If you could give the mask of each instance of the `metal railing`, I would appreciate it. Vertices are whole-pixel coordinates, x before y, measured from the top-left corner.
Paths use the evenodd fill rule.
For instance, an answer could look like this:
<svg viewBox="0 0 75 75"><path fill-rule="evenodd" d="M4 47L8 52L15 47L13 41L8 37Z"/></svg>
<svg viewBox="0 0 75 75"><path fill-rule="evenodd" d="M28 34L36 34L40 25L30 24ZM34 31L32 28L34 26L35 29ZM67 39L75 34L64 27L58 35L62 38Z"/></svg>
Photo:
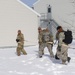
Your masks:
<svg viewBox="0 0 75 75"><path fill-rule="evenodd" d="M41 15L41 19L47 19L47 14L45 13L40 13Z"/></svg>

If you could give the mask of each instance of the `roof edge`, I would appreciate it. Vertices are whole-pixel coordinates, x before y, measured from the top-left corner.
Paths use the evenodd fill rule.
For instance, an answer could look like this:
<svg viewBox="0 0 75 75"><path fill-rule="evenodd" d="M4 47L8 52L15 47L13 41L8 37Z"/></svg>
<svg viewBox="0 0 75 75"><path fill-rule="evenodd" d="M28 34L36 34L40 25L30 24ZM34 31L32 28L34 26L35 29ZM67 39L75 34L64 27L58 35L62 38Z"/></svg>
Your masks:
<svg viewBox="0 0 75 75"><path fill-rule="evenodd" d="M33 6L39 2L41 0L39 0L37 1L33 4Z"/></svg>
<svg viewBox="0 0 75 75"><path fill-rule="evenodd" d="M17 0L18 2L22 4L22 5L26 7L34 13L40 17L41 15L31 8L20 0Z"/></svg>

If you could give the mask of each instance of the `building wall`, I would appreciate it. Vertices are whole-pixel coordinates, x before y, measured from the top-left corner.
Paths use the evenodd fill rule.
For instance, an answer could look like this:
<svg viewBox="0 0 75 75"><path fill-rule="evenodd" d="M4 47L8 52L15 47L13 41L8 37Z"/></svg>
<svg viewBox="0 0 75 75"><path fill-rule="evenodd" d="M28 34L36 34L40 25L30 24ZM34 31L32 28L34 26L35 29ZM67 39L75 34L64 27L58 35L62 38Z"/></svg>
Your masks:
<svg viewBox="0 0 75 75"><path fill-rule="evenodd" d="M44 19L49 20L53 19L52 16L52 10L51 1L49 0L39 0L35 3L34 4L34 10L41 14L41 19ZM57 25L54 23L52 22L54 21L42 21L41 20L40 25L42 28L47 28L47 26L50 32L54 37L55 39L56 29ZM48 13L48 8L50 4L51 9L51 13ZM50 23L50 24L49 25L49 23Z"/></svg>
<svg viewBox="0 0 75 75"><path fill-rule="evenodd" d="M36 15L38 14L36 14L23 5L19 2L17 1L19 0L0 0L0 47L5 46L16 46L17 45L15 40L17 35L17 31L20 29L24 35L26 41L25 42L25 46L32 45L36 45L37 43L38 33L37 29L38 25L38 18L40 18Z"/></svg>
<svg viewBox="0 0 75 75"><path fill-rule="evenodd" d="M75 38L75 2L74 1L72 2L68 0L39 0L35 3L34 4L34 8L37 12L41 13L45 13L44 12L46 13L46 6L50 3L50 4L52 7L52 16L55 21L60 25L62 26L64 30L67 30L68 29L72 31L73 33L73 38ZM43 9L43 10L42 11L42 9Z"/></svg>
<svg viewBox="0 0 75 75"><path fill-rule="evenodd" d="M33 7L34 5L34 10L38 12L39 13L45 13L46 15L47 11L47 8L50 3L51 5L50 0L39 0L35 3L34 3Z"/></svg>

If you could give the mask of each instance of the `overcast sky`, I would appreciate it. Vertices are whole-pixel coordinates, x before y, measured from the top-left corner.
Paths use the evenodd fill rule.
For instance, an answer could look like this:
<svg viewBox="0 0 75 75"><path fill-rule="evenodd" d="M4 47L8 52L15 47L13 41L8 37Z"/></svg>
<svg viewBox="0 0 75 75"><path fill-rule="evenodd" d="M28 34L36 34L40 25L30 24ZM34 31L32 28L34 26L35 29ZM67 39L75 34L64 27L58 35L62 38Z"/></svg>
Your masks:
<svg viewBox="0 0 75 75"><path fill-rule="evenodd" d="M29 6L32 7L33 6L33 2L34 3L38 0L20 0Z"/></svg>

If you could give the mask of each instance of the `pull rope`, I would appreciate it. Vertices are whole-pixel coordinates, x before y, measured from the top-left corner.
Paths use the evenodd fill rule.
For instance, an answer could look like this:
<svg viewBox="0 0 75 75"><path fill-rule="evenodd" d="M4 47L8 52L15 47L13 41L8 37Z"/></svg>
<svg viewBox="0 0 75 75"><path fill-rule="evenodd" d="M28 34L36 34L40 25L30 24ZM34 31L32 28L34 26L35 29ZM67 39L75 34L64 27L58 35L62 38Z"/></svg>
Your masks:
<svg viewBox="0 0 75 75"><path fill-rule="evenodd" d="M29 40L24 40L24 41L32 43L37 43L39 42L28 41Z"/></svg>

